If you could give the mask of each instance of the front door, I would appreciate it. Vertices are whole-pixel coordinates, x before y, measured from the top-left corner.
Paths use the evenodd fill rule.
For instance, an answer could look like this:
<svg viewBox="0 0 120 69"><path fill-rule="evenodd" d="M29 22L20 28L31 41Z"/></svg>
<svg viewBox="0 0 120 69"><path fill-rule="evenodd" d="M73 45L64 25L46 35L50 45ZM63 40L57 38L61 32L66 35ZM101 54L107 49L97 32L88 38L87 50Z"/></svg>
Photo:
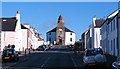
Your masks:
<svg viewBox="0 0 120 69"><path fill-rule="evenodd" d="M62 39L59 39L59 45L62 45Z"/></svg>

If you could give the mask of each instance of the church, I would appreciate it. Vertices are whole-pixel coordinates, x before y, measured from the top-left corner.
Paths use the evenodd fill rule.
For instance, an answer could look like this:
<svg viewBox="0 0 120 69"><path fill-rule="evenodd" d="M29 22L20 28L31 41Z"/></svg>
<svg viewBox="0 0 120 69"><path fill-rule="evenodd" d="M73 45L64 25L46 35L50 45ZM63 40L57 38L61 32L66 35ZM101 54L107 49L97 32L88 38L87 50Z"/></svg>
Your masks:
<svg viewBox="0 0 120 69"><path fill-rule="evenodd" d="M47 43L48 41L50 45L51 44L56 45L54 44L61 45L73 45L74 44L76 39L76 35L75 32L72 31L64 26L64 21L62 16L60 15L58 19L57 26L51 30L46 33L47 35Z"/></svg>

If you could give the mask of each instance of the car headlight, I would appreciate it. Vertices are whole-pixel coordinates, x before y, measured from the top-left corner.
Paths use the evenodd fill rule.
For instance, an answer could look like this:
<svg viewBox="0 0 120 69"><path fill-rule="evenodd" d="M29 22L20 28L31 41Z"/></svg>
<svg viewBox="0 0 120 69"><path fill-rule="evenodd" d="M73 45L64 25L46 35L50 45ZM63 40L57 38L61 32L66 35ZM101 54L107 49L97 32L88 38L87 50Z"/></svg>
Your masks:
<svg viewBox="0 0 120 69"><path fill-rule="evenodd" d="M84 59L84 63L95 63L95 62L94 58L85 57Z"/></svg>

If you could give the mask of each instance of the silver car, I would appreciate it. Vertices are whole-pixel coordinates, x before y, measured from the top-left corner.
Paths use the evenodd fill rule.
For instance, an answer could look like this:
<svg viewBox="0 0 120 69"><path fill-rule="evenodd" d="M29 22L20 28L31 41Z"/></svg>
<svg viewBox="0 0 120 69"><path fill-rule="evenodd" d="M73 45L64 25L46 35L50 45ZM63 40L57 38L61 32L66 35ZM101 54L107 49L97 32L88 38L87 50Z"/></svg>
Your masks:
<svg viewBox="0 0 120 69"><path fill-rule="evenodd" d="M120 55L117 59L117 61L113 62L112 65L114 68L119 69L120 69Z"/></svg>
<svg viewBox="0 0 120 69"><path fill-rule="evenodd" d="M93 48L95 49L87 49L85 52L85 54L83 58L83 63L84 61L85 66L92 66L95 65L93 66L101 64L106 64L106 58L104 54L103 53L102 49L98 48Z"/></svg>

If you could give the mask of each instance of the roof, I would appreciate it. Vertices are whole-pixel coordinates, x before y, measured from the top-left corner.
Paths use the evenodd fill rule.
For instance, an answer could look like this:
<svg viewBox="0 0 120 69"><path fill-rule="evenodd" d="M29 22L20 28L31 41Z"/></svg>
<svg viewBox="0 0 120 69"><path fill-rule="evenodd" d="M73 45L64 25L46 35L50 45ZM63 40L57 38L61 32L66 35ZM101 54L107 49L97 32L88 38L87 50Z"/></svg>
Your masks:
<svg viewBox="0 0 120 69"><path fill-rule="evenodd" d="M74 32L72 31L66 27L65 28L65 32Z"/></svg>
<svg viewBox="0 0 120 69"><path fill-rule="evenodd" d="M101 27L101 26L104 22L106 20L102 19L97 19L96 21L95 19L95 24L96 24L95 28L97 28Z"/></svg>
<svg viewBox="0 0 120 69"><path fill-rule="evenodd" d="M56 32L56 29L58 27L56 27L51 30L47 32Z"/></svg>
<svg viewBox="0 0 120 69"><path fill-rule="evenodd" d="M65 32L74 32L72 31L66 27L63 28L65 28ZM56 28L58 27L56 27L51 30L46 33L52 32L56 32Z"/></svg>
<svg viewBox="0 0 120 69"><path fill-rule="evenodd" d="M2 23L2 31L15 31L16 24L17 22L16 17L11 17L13 18L0 18L0 22Z"/></svg>
<svg viewBox="0 0 120 69"><path fill-rule="evenodd" d="M107 25L108 24L120 13L120 9L118 9L116 10L108 16L104 22L101 26L107 21L108 21ZM113 16L110 16L116 12L117 11L119 12Z"/></svg>
<svg viewBox="0 0 120 69"><path fill-rule="evenodd" d="M21 23L21 29L29 29L27 28L23 25Z"/></svg>

